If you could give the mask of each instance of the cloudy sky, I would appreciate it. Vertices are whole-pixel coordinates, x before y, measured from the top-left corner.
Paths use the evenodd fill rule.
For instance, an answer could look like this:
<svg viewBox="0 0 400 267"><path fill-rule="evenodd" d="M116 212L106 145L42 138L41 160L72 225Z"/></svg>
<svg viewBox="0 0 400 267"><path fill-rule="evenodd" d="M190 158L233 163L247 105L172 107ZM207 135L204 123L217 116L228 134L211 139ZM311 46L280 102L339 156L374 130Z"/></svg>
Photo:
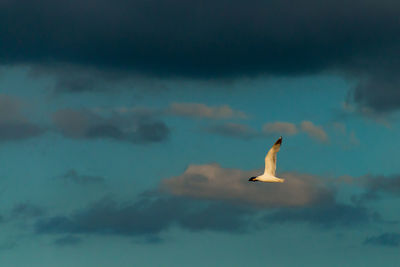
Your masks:
<svg viewBox="0 0 400 267"><path fill-rule="evenodd" d="M0 262L2 266L105 266L347 266L397 266L400 259L400 217L398 211L400 192L400 115L400 18L400 2L391 0L336 1L220 0L187 1L177 0L86 0L56 1L0 0ZM248 183L248 178L262 173L265 153L281 134L284 140L278 156L278 176L287 179L285 184Z"/></svg>

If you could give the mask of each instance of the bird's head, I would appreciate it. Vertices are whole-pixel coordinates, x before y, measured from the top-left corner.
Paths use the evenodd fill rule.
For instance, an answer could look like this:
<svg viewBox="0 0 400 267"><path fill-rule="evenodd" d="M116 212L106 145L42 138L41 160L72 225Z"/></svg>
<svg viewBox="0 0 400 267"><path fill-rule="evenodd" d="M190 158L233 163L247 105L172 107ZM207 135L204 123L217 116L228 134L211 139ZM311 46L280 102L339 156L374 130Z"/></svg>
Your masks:
<svg viewBox="0 0 400 267"><path fill-rule="evenodd" d="M248 180L253 182L257 181L257 177L252 177Z"/></svg>

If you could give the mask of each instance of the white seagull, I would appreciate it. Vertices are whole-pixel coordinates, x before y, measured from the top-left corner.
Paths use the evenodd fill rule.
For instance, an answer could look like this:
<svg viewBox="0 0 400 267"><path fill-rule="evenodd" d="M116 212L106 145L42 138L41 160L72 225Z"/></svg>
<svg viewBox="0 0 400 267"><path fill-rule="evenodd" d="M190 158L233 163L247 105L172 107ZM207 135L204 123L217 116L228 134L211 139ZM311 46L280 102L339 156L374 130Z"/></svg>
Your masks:
<svg viewBox="0 0 400 267"><path fill-rule="evenodd" d="M283 183L284 179L276 177L275 178L276 167L277 153L280 149L280 148L282 141L282 135L275 143L272 147L267 154L265 158L265 169L263 174L255 177L252 177L248 180L255 182L255 181L268 182L274 182Z"/></svg>

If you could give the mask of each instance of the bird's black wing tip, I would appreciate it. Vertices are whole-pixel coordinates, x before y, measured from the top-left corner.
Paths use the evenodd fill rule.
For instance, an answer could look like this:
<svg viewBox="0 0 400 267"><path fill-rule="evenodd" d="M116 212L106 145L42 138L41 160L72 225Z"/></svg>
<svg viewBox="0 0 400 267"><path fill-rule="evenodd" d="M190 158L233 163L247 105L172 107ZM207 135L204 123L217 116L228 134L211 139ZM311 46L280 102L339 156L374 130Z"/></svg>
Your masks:
<svg viewBox="0 0 400 267"><path fill-rule="evenodd" d="M282 135L276 142L275 144L281 144L282 142Z"/></svg>

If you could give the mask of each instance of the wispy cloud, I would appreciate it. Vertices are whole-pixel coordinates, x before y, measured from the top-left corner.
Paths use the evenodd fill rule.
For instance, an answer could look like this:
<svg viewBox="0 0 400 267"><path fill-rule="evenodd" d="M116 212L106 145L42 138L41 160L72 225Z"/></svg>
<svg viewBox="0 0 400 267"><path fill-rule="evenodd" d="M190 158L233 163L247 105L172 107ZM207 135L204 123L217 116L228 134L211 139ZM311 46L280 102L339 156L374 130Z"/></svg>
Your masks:
<svg viewBox="0 0 400 267"><path fill-rule="evenodd" d="M349 148L354 146L358 146L360 143L360 141L356 135L354 130L349 130L346 126L345 124L338 122L334 122L330 125L332 130L332 132L337 136L335 137L339 140L339 144L343 146L345 148Z"/></svg>
<svg viewBox="0 0 400 267"><path fill-rule="evenodd" d="M346 119L350 117L359 117L367 119L388 128L393 124L394 114L390 112L384 111L383 110L379 111L370 107L367 105L355 105L348 101L342 103L338 111L337 111L339 119Z"/></svg>
<svg viewBox="0 0 400 267"><path fill-rule="evenodd" d="M303 121L299 124L291 123L289 122L278 121L274 122L265 123L262 127L262 131L255 130L244 124L236 123L232 123L214 124L205 128L207 132L213 133L224 136L239 138L243 139L256 138L260 138L269 137L272 135L276 135L291 136L300 134L304 133L310 138L319 142L326 143L329 141L329 137L323 126L318 126L310 121Z"/></svg>
<svg viewBox="0 0 400 267"><path fill-rule="evenodd" d="M195 118L220 119L229 119L233 118L244 119L248 117L244 112L237 110L232 109L229 105L213 106L209 106L205 104L199 103L173 103L164 111L168 114L179 116Z"/></svg>
<svg viewBox="0 0 400 267"><path fill-rule="evenodd" d="M328 142L329 140L327 133L325 131L322 126L318 126L313 123L310 121L302 121L300 125L301 130L307 134L310 138L315 139L321 142Z"/></svg>

